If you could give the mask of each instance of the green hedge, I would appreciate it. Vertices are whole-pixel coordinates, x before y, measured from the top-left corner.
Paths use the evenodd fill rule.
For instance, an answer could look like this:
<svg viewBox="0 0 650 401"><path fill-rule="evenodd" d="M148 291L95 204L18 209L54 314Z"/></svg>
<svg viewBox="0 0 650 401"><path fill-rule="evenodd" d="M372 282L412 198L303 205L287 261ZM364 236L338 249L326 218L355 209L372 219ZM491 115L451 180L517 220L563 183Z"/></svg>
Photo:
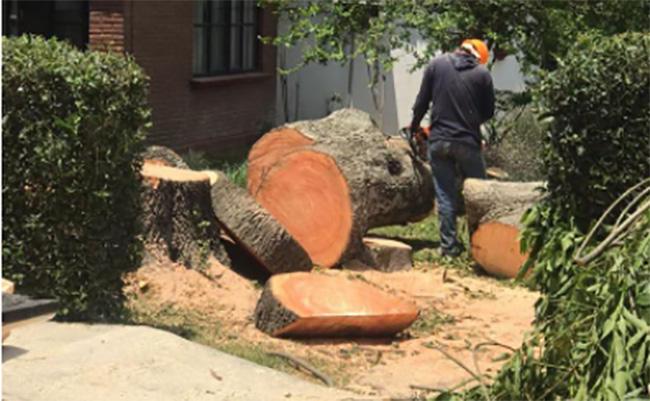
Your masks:
<svg viewBox="0 0 650 401"><path fill-rule="evenodd" d="M560 60L558 69L544 78L539 89L539 98L547 114L553 117L543 155L549 190L553 203L562 208L564 216L574 216L577 224L583 229L603 212L605 208L625 190L650 173L650 34L638 33L627 33L609 37L588 35L581 38L564 59Z"/></svg>
<svg viewBox="0 0 650 401"><path fill-rule="evenodd" d="M3 116L2 126L3 186L3 276L15 281L21 292L40 296L57 297L61 303L59 315L67 319L114 317L123 299L121 274L139 265L141 254L138 219L140 186L139 174L145 129L150 125L150 111L147 105L148 79L132 59L119 54L80 51L65 43L24 35L18 38L3 38L2 96Z"/></svg>
<svg viewBox="0 0 650 401"><path fill-rule="evenodd" d="M541 81L538 98L552 119L545 141L544 160L549 197L529 210L524 219L525 228L522 234L522 246L531 249L533 270L532 281L541 294L536 306L535 326L522 347L501 370L490 388L491 400L532 399L591 401L650 399L650 363L650 211L645 212L622 239L582 267L575 262L576 253L585 244L584 255L593 251L616 224L614 218L599 228L588 243L584 244L586 233L612 202L628 189L650 175L650 34L628 33L609 37L585 36L572 48L556 70ZM638 192L627 197L623 205L638 196ZM612 219L624 211L620 209L611 213Z"/></svg>

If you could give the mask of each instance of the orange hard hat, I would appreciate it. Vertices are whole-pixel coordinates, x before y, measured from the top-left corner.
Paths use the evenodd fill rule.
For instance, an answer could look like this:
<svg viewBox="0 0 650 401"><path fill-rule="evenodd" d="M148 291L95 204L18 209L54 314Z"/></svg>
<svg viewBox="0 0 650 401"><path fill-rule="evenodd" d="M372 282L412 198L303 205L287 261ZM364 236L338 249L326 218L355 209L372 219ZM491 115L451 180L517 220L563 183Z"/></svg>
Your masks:
<svg viewBox="0 0 650 401"><path fill-rule="evenodd" d="M467 39L462 42L461 47L468 50L479 59L480 64L487 64L489 56L489 51L486 45L482 40L478 39Z"/></svg>

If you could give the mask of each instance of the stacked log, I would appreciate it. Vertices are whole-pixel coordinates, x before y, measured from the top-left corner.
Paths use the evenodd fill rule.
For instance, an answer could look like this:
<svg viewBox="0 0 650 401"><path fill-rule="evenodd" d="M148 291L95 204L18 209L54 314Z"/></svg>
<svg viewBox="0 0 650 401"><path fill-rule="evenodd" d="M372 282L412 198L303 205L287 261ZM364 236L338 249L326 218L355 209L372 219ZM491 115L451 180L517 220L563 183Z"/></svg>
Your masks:
<svg viewBox="0 0 650 401"><path fill-rule="evenodd" d="M519 237L521 229L521 219L525 211L542 198L541 189L543 182L504 182L476 179L466 179L463 186L463 195L470 234L471 250L472 257L486 272L497 277L510 278L516 277L520 268L527 259L529 255L520 251Z"/></svg>
<svg viewBox="0 0 650 401"><path fill-rule="evenodd" d="M433 185L429 168L415 157L402 138L386 137L376 126L367 114L353 109L343 109L319 120L297 122L269 132L254 145L248 157L248 189L260 205L269 211L306 250L315 264L329 267L357 257L365 262L370 259L362 241L363 236L370 228L419 220L427 215L433 207Z"/></svg>

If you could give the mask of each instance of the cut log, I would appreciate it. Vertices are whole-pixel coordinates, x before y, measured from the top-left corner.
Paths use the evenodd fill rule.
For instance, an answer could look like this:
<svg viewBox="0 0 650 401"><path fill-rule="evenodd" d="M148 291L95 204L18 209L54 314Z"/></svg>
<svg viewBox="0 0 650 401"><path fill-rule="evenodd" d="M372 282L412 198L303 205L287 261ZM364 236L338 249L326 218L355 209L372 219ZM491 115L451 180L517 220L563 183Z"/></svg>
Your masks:
<svg viewBox="0 0 650 401"><path fill-rule="evenodd" d="M188 165L184 161L179 155L172 150L163 146L153 145L148 147L142 154L143 160L151 164L156 164L184 169L189 169Z"/></svg>
<svg viewBox="0 0 650 401"><path fill-rule="evenodd" d="M313 140L306 137L299 132L292 128L279 128L271 131L263 136L252 148L248 156L248 164L247 168L248 179L247 186L250 193L255 196L262 180L272 165L287 154L293 151L313 144Z"/></svg>
<svg viewBox="0 0 650 401"><path fill-rule="evenodd" d="M337 263L348 246L352 225L352 209L348 185L333 159L328 155L310 150L300 150L290 154L276 163L273 174L269 174L257 192L257 198L265 209L269 211L304 248L315 264L322 266L331 266Z"/></svg>
<svg viewBox="0 0 650 401"><path fill-rule="evenodd" d="M378 270L386 272L391 272L409 270L413 267L412 254L412 247L404 243L398 241L380 238L364 238L363 242L370 252L373 264L372 267Z"/></svg>
<svg viewBox="0 0 650 401"><path fill-rule="evenodd" d="M471 251L473 259L488 273L497 277L512 278L518 274L520 268L529 256L520 251L519 236L521 226L520 221L523 213L543 196L539 188L543 186L543 182L503 182L475 179L468 179L464 181L463 192L466 211L471 238Z"/></svg>
<svg viewBox="0 0 650 401"><path fill-rule="evenodd" d="M224 264L229 264L229 260L219 240L219 228L212 210L210 192L210 175L205 173L181 169L145 162L142 168L143 183L142 202L143 209L142 220L145 236L145 243L151 254L158 254L160 250L164 255L189 267L203 267L211 255Z"/></svg>
<svg viewBox="0 0 650 401"><path fill-rule="evenodd" d="M363 336L391 336L409 327L418 316L418 310L415 304L384 292L377 288L362 281L314 273L293 273L274 276L267 282L255 311L256 327L272 336L319 337L348 336L352 337Z"/></svg>
<svg viewBox="0 0 650 401"><path fill-rule="evenodd" d="M276 221L274 217L256 203L247 191L232 184L222 172L216 172L216 180L211 189L212 208L217 219L228 236L251 255L271 273L280 273L296 271L308 271L314 266L307 253L281 225Z"/></svg>
<svg viewBox="0 0 650 401"><path fill-rule="evenodd" d="M343 109L319 120L297 122L271 132L260 139L254 146L249 155L248 188L258 202L270 211L305 248L316 264L327 267L356 257L367 258L367 250L363 247L362 238L369 228L418 220L426 216L433 207L433 185L429 167L414 158L403 138L386 137L375 125L367 114L353 109ZM324 244L333 239L327 252L323 253ZM302 220L311 222L308 228L303 225ZM299 210L300 221L295 221ZM334 199L338 205L330 204ZM292 183L299 179L298 185Z"/></svg>

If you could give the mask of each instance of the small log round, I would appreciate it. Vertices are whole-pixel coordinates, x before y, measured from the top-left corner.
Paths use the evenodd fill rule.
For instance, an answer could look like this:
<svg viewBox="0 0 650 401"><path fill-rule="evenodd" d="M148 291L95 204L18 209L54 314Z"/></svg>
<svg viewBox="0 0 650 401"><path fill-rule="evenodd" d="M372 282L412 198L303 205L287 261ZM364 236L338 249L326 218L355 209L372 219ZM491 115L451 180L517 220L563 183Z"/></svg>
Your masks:
<svg viewBox="0 0 650 401"><path fill-rule="evenodd" d="M256 327L273 336L300 337L325 337L392 336L410 326L418 316L419 311L415 304L387 293L367 283L338 276L331 276L315 273L291 273L273 276L267 283L255 310Z"/></svg>
<svg viewBox="0 0 650 401"><path fill-rule="evenodd" d="M412 252L412 247L404 243L398 241L380 238L364 238L363 243L368 249L371 256L372 268L385 272L391 272L409 270L413 267Z"/></svg>

